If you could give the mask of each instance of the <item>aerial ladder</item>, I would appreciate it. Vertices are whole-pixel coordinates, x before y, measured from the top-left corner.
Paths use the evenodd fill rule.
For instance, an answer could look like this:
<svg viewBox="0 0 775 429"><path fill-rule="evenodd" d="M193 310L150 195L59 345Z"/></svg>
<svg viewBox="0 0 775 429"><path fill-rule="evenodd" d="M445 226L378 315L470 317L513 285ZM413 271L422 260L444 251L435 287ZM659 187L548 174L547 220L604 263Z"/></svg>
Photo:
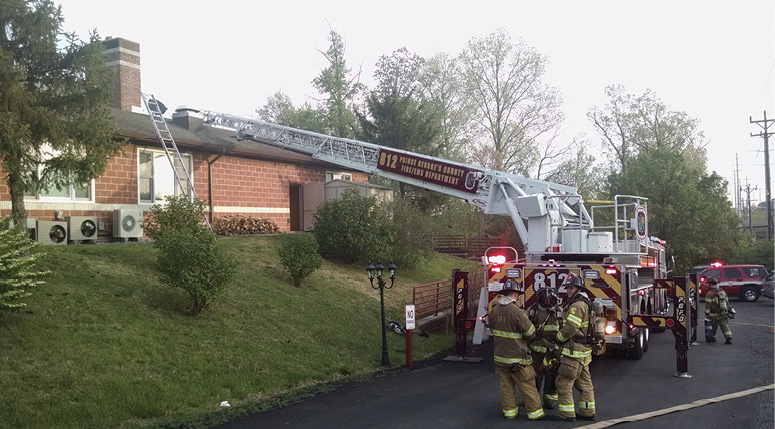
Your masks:
<svg viewBox="0 0 775 429"><path fill-rule="evenodd" d="M688 376L687 343L690 314L696 319L696 299L687 308L693 289L696 298L696 283L687 278L667 279L668 270L663 241L648 235L647 198L618 194L613 201L597 202L588 212L581 196L574 187L540 180L355 140L336 137L212 111L203 111L205 124L235 130L235 139L255 141L306 154L316 159L346 168L395 180L459 198L481 209L484 213L510 216L526 252L521 261L514 250L514 260L489 260L487 253L482 259L486 268L475 320L458 311L455 318L459 341L469 331L474 330L474 342L481 341L486 334L485 322L488 304L507 281L517 281L525 291L521 304L525 309L535 301L539 287L559 287L570 276L581 276L592 294L591 299L602 303L607 326L605 340L611 347L624 349L639 359L648 347L648 337L650 329L672 329L676 339L678 376ZM460 291L469 283L466 275L465 280L454 284L457 311L459 298L467 302L467 293ZM595 226L595 216L609 223ZM673 311L668 308L669 294L675 303Z"/></svg>
<svg viewBox="0 0 775 429"><path fill-rule="evenodd" d="M542 253L553 247L560 227L580 229L592 228L592 219L584 207L583 200L574 187L528 178L520 175L482 168L470 165L350 139L335 137L226 114L202 110L206 123L236 130L237 140L252 140L306 154L323 161L351 169L395 180L459 198L482 209L484 213L510 216L528 255ZM580 209L574 211L573 204Z"/></svg>

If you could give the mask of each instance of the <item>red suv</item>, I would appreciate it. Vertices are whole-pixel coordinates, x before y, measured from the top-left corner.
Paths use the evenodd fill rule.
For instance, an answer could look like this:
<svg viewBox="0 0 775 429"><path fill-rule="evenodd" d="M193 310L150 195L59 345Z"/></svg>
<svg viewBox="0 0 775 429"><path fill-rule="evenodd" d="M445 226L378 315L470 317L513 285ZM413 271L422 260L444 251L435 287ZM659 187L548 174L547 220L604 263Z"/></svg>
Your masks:
<svg viewBox="0 0 775 429"><path fill-rule="evenodd" d="M700 296L704 296L708 290L707 277L714 277L718 280L719 287L727 293L729 297L739 297L740 301L753 302L757 301L763 288L764 279L768 273L766 269L760 265L724 265L716 267L709 267L700 272L698 276Z"/></svg>

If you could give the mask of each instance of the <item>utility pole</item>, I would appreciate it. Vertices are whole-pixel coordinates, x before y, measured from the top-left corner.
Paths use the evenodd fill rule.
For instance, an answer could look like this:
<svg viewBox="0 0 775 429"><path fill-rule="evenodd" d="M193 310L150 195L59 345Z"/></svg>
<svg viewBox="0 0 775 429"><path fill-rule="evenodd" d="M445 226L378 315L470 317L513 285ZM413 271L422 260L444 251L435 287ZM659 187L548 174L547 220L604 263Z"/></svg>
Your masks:
<svg viewBox="0 0 775 429"><path fill-rule="evenodd" d="M747 213L748 225L749 231L755 240L755 235L753 231L752 225L751 206L751 201L750 197L751 191L754 191L758 189L755 185L752 189L750 184L746 183L747 207Z"/></svg>
<svg viewBox="0 0 775 429"><path fill-rule="evenodd" d="M750 137L764 137L765 171L765 190L766 198L767 220L767 234L768 240L773 241L773 221L772 212L771 189L768 139L773 133L768 131L770 126L775 120L773 119L767 119L766 111L764 111L764 119L755 121L749 115L749 123L754 123L760 126L764 131L757 134L750 133Z"/></svg>
<svg viewBox="0 0 775 429"><path fill-rule="evenodd" d="M742 218L741 195L741 189L739 177L739 158L736 152L736 160L735 164L736 164L734 175L734 185L735 189L734 193L735 203L735 209L738 217Z"/></svg>

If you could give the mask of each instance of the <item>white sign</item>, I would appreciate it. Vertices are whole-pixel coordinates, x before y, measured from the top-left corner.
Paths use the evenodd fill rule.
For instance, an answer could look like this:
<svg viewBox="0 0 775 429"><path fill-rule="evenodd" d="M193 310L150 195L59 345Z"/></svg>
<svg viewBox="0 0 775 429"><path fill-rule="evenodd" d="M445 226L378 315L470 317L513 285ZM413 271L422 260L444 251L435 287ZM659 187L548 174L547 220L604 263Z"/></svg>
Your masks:
<svg viewBox="0 0 775 429"><path fill-rule="evenodd" d="M413 305L406 305L406 320L405 327L407 330L411 329L415 329L415 306Z"/></svg>

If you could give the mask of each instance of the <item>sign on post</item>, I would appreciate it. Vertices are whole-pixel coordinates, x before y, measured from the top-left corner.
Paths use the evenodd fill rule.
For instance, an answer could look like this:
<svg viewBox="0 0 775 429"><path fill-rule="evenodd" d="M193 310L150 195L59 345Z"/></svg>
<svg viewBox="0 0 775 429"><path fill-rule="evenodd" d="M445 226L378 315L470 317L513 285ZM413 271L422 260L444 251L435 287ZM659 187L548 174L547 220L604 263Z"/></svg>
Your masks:
<svg viewBox="0 0 775 429"><path fill-rule="evenodd" d="M406 320L405 327L407 330L411 329L415 329L415 306L413 305L406 305Z"/></svg>

